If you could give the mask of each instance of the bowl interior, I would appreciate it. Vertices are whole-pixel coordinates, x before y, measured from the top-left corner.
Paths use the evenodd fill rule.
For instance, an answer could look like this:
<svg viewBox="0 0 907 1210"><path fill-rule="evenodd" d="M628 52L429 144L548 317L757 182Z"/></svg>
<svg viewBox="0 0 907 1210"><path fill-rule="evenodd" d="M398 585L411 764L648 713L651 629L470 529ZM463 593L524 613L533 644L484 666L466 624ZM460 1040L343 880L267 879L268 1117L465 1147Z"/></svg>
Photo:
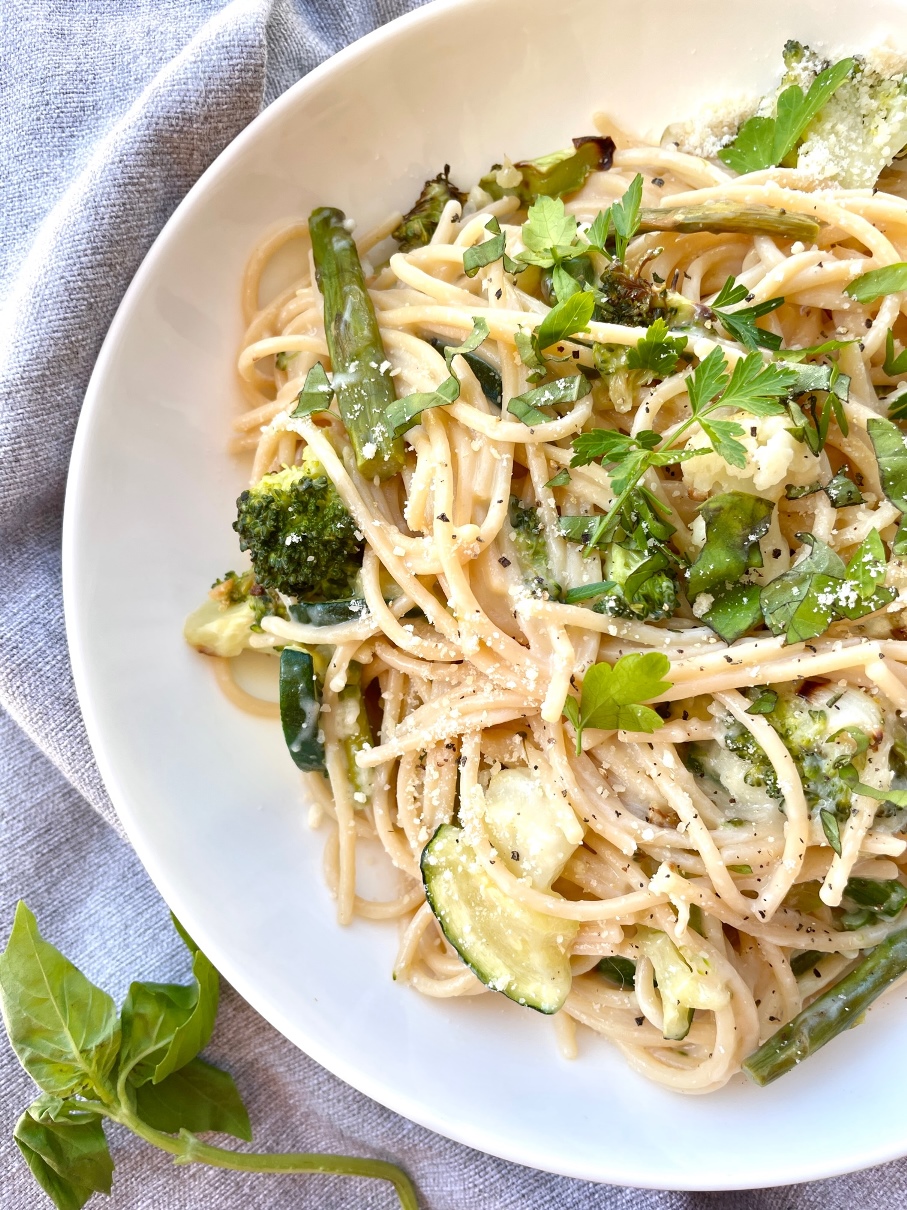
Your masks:
<svg viewBox="0 0 907 1210"><path fill-rule="evenodd" d="M85 404L72 462L65 532L65 592L71 647L81 702L101 769L131 839L164 896L230 982L270 1021L332 1071L393 1109L456 1139L519 1162L578 1177L668 1188L730 1188L801 1181L888 1159L906 1150L900 1090L907 1080L907 1051L895 1041L903 1022L903 993L894 995L861 1026L774 1087L759 1091L740 1081L709 1097L681 1100L636 1076L609 1045L584 1032L577 1063L559 1058L550 1021L494 995L457 1002L431 1001L391 982L395 926L361 922L341 931L320 874L322 837L307 828L307 812L277 724L239 714L218 692L209 666L180 640L182 618L237 555L231 511L245 471L225 453L230 416L240 407L233 369L239 336L238 285L246 255L268 224L320 204L339 205L365 226L411 201L423 180L449 161L457 182L472 182L496 157L538 155L591 131L591 113L603 109L630 132L657 137L667 122L693 114L705 102L772 85L785 39L797 36L837 55L867 48L889 36L907 45L907 10L895 3L763 0L758 9L703 0L691 3L569 0L555 11L543 0L464 0L435 4L376 33L314 72L259 118L208 171L170 221L135 280L108 336ZM847 1131L811 1130L805 1146L803 1122L824 1120L824 1103L858 1093L874 1112L848 1115Z"/></svg>

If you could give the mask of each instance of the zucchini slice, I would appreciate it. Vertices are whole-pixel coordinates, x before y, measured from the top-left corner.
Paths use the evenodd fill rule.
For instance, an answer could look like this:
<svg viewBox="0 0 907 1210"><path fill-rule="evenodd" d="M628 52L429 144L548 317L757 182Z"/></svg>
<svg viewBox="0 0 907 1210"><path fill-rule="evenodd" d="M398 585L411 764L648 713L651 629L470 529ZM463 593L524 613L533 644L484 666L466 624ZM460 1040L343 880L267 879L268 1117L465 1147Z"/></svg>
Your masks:
<svg viewBox="0 0 907 1210"><path fill-rule="evenodd" d="M297 767L304 771L325 771L325 755L323 743L319 737L320 727L320 703L312 657L309 652L286 647L281 653L279 688L280 715L284 737L290 754Z"/></svg>
<svg viewBox="0 0 907 1210"><path fill-rule="evenodd" d="M578 928L578 922L553 917L526 907L503 893L486 872L460 826L442 824L423 851L421 866L427 900L448 940L466 964L485 985L524 1006L549 1014L559 1011L570 992L572 976L568 950Z"/></svg>
<svg viewBox="0 0 907 1210"><path fill-rule="evenodd" d="M672 1040L681 1040L687 1036L691 1025L694 1009L717 1010L730 1002L730 992L726 985L718 979L707 958L686 946L678 948L666 933L638 925L636 935L636 941L641 951L652 963L664 1015L663 1037Z"/></svg>

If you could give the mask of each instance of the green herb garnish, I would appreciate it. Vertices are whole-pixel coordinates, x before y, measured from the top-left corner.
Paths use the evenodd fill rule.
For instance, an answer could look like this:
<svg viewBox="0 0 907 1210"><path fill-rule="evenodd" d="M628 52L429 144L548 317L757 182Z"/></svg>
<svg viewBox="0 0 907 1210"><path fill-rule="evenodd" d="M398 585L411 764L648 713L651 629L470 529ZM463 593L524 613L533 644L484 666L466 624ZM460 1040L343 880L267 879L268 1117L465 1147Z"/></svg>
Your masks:
<svg viewBox="0 0 907 1210"><path fill-rule="evenodd" d="M662 678L670 669L670 661L662 652L649 652L644 654L634 653L620 657L613 666L605 662L592 665L585 674L579 699L567 697L563 712L576 729L577 754L581 753L582 731L587 727L609 730L620 729L650 733L663 726L663 721L655 711L641 703L659 696L673 686Z"/></svg>

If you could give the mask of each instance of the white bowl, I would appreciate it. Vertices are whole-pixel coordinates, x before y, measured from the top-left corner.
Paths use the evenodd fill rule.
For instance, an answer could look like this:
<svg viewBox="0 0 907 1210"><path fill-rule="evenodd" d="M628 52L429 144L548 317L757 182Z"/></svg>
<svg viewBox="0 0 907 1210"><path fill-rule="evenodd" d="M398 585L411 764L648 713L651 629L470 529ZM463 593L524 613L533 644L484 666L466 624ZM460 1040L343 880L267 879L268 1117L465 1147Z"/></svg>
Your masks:
<svg viewBox="0 0 907 1210"><path fill-rule="evenodd" d="M133 844L166 900L229 981L276 1027L330 1070L387 1106L452 1138L521 1163L592 1180L678 1189L724 1189L804 1181L891 1159L907 1151L905 993L894 994L861 1025L771 1088L760 1090L740 1080L710 1097L681 1099L636 1077L608 1044L584 1032L577 1063L558 1057L551 1022L496 995L453 1002L428 1000L390 980L397 933L392 925L362 922L340 930L320 872L322 835L308 831L297 777L276 724L240 714L219 694L209 667L181 639L182 618L237 555L230 521L243 473L224 451L237 398L233 366L239 333L238 282L248 251L270 222L324 204L339 205L364 225L409 202L424 179L449 161L457 182L472 182L496 157L542 154L590 131L592 111L606 109L628 130L657 137L667 122L693 114L703 102L773 85L785 39L799 37L837 55L866 49L890 34L907 46L907 10L899 3L762 0L759 6L661 0L446 0L384 27L311 73L250 125L202 177L170 220L127 292L99 358L80 421L71 466L65 525L65 596L72 658L85 719L105 781Z"/></svg>

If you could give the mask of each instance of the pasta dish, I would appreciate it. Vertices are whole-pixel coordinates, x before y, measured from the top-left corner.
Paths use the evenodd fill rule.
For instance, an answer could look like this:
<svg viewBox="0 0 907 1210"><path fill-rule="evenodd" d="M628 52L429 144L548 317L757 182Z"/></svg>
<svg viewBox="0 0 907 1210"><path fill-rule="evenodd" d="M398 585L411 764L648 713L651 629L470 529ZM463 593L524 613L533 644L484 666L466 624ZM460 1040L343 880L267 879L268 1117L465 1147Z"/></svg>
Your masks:
<svg viewBox="0 0 907 1210"><path fill-rule="evenodd" d="M552 1017L561 1049L576 1054L578 1024L610 1040L637 1071L675 1091L711 1092L742 1069L761 1085L775 1079L843 1030L907 968L907 428L907 202L896 157L907 143L907 62L891 54L834 63L789 42L779 90L738 115L720 111L670 128L659 146L635 143L599 114L596 133L541 159L497 163L467 193L444 167L411 207L366 232L329 205L266 234L252 255L241 290L247 327L237 362L248 409L234 420L234 450L252 461L234 526L249 567L223 575L185 625L188 642L214 659L221 688L242 708L277 717L325 837L325 871L341 924L357 916L399 922L398 982L441 999L497 992ZM357 892L357 849L377 839L396 871L398 895L378 902ZM279 662L279 704L253 697L232 674L233 659L251 650ZM305 257L302 276L274 296L262 286L266 268L292 246Z"/></svg>

